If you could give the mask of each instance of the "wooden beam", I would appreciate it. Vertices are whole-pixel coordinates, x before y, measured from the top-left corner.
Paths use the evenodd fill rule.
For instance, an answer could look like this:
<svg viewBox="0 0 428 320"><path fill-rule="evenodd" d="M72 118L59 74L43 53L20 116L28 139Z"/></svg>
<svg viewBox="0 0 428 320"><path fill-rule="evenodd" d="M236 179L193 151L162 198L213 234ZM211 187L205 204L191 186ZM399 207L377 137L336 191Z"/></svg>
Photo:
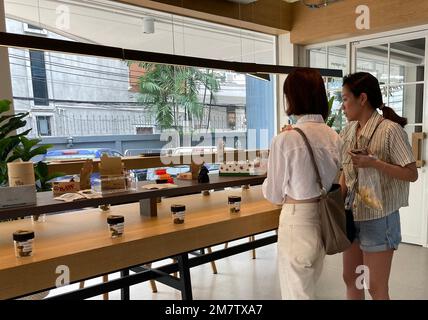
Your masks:
<svg viewBox="0 0 428 320"><path fill-rule="evenodd" d="M292 5L284 1L274 0L259 0L253 3L245 5L222 0L159 0L155 1L149 0L117 0L117 2L134 5L146 8L198 19L244 29L275 35L287 33L291 30L292 16L291 18Z"/></svg>
<svg viewBox="0 0 428 320"><path fill-rule="evenodd" d="M326 7L318 9L310 9L306 7L300 2L293 4L292 14L293 18L293 22L291 34L291 41L295 44L305 44L318 43L352 37L360 36L402 28L411 27L428 23L428 1L412 0L367 0L362 2L361 0L347 0L331 4ZM366 5L370 11L370 30L359 30L356 26L356 19L360 15L356 13L356 8L360 5Z"/></svg>

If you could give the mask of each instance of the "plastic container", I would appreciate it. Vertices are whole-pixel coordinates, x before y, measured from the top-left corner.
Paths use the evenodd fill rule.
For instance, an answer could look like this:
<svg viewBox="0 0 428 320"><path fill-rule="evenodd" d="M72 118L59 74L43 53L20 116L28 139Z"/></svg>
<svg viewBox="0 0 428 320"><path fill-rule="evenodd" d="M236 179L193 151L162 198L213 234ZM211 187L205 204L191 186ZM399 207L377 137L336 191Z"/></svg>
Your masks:
<svg viewBox="0 0 428 320"><path fill-rule="evenodd" d="M185 219L185 212L186 208L185 205L172 205L171 207L171 211L174 224L180 224L184 223Z"/></svg>
<svg viewBox="0 0 428 320"><path fill-rule="evenodd" d="M228 199L229 209L230 213L239 213L240 211L241 201L241 197L239 196L229 196Z"/></svg>
<svg viewBox="0 0 428 320"><path fill-rule="evenodd" d="M127 173L119 175L101 176L99 178L93 180L92 186L92 190L97 193L106 194L118 192L122 192L136 189L136 185L134 177Z"/></svg>
<svg viewBox="0 0 428 320"><path fill-rule="evenodd" d="M16 257L27 257L32 255L33 249L33 240L35 236L34 232L30 230L19 230L13 233L13 237L15 252Z"/></svg>
<svg viewBox="0 0 428 320"><path fill-rule="evenodd" d="M107 218L107 222L109 226L109 230L110 232L111 238L116 238L122 236L124 232L124 216L120 215L109 215Z"/></svg>

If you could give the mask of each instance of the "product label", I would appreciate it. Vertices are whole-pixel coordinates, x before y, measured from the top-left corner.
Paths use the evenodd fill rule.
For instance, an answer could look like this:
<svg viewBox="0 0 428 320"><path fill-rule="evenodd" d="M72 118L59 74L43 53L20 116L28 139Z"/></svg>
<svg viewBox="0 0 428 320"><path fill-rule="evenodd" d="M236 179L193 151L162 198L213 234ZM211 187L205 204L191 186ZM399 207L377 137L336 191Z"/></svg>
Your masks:
<svg viewBox="0 0 428 320"><path fill-rule="evenodd" d="M32 250L32 240L27 240L29 241L19 242L18 243L18 247L22 247L21 251L24 252L31 252Z"/></svg>

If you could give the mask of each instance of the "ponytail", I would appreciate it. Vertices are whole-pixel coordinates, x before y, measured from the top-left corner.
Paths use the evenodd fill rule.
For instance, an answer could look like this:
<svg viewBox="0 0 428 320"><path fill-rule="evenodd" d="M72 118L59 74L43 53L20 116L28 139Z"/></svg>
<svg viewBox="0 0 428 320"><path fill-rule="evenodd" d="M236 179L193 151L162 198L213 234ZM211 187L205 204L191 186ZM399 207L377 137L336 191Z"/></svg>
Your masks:
<svg viewBox="0 0 428 320"><path fill-rule="evenodd" d="M382 110L382 114L384 118L399 124L402 128L403 127L408 123L407 118L401 117L391 108L384 105L380 108L378 109Z"/></svg>
<svg viewBox="0 0 428 320"><path fill-rule="evenodd" d="M347 86L354 96L359 97L362 93L366 93L368 101L373 109L379 108L382 112L384 118L397 123L403 128L407 123L407 119L397 115L393 109L384 105L382 99L382 95L379 84L378 80L372 74L364 72L359 72L344 77L343 82L343 86Z"/></svg>

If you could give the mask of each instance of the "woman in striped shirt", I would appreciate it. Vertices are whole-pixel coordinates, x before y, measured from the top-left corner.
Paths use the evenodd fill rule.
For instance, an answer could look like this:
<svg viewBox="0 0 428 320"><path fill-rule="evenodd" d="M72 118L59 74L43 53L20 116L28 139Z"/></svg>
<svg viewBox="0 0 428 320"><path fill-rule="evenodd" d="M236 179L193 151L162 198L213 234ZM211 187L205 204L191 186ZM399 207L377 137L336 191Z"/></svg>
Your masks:
<svg viewBox="0 0 428 320"><path fill-rule="evenodd" d="M343 104L342 108L349 122L348 126L341 132L341 136L344 141L344 146L342 154L342 163L343 171L340 179L347 209L352 211L350 216L354 218L353 229L354 233L352 246L343 254L343 276L347 289L347 299L364 299L364 288L368 290L373 299L389 299L388 283L393 254L401 240L399 209L404 206L408 206L409 183L417 180L418 175L415 161L407 135L403 128L406 124L407 120L398 116L392 109L384 105L378 80L372 74L360 72L344 77L342 92ZM373 202L373 194L364 194L363 170L372 170L371 179L377 179L380 185L380 194L377 203ZM360 280L362 271L365 279L365 286ZM382 110L383 117L378 113L376 109Z"/></svg>

